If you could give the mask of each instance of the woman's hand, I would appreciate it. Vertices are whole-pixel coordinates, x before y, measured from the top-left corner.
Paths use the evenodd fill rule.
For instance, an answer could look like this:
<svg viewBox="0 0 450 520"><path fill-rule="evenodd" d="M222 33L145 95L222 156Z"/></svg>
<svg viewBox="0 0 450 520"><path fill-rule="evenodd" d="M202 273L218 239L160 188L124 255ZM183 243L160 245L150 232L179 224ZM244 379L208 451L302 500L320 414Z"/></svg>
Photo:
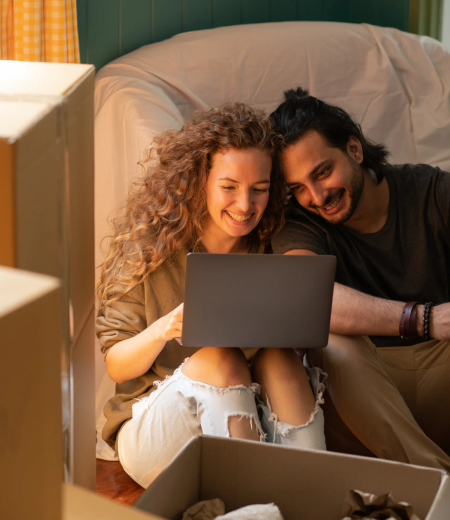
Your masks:
<svg viewBox="0 0 450 520"><path fill-rule="evenodd" d="M167 341L181 337L182 332L183 312L184 304L181 304L171 312L156 321L144 330L135 336L117 343L110 349L106 358L107 371L110 377L117 383L122 383L140 376L148 371L157 357L164 348Z"/></svg>
<svg viewBox="0 0 450 520"><path fill-rule="evenodd" d="M182 334L183 315L184 307L184 303L182 303L172 311L166 315L159 319L155 325L157 325L157 335L158 339L166 342L176 338L181 338Z"/></svg>

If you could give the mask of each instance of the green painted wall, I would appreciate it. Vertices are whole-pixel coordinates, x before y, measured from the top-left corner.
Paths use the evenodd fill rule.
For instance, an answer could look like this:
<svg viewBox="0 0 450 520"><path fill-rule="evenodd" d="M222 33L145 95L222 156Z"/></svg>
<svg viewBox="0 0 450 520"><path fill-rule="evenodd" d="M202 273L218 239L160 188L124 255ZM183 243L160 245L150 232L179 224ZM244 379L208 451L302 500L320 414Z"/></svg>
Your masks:
<svg viewBox="0 0 450 520"><path fill-rule="evenodd" d="M232 25L281 21L332 21L356 23L368 23L376 25L394 27L407 31L409 26L409 0L201 0L77 0L78 21L81 63L94 63L97 70L110 61L143 45L163 40L182 32ZM432 0L410 0L423 2Z"/></svg>
<svg viewBox="0 0 450 520"><path fill-rule="evenodd" d="M441 40L442 23L443 13L443 0L410 0L409 19L409 32L423 35L427 35L437 39Z"/></svg>

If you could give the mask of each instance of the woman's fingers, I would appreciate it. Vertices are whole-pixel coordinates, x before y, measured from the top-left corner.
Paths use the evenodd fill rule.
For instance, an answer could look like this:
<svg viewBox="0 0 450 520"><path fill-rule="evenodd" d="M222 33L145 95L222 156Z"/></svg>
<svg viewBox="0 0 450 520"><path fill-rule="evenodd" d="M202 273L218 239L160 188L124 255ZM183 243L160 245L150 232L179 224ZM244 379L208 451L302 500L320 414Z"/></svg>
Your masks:
<svg viewBox="0 0 450 520"><path fill-rule="evenodd" d="M182 321L180 321L177 317L173 316L172 316L169 322L169 327L168 327L173 333L182 331Z"/></svg>
<svg viewBox="0 0 450 520"><path fill-rule="evenodd" d="M182 333L182 325L184 304L182 303L167 316L171 316L170 317L167 324L166 333L167 340L172 339L177 337L181 337Z"/></svg>
<svg viewBox="0 0 450 520"><path fill-rule="evenodd" d="M181 322L183 321L184 303L181 303L179 306L174 309L173 314L173 315L177 317L177 319Z"/></svg>

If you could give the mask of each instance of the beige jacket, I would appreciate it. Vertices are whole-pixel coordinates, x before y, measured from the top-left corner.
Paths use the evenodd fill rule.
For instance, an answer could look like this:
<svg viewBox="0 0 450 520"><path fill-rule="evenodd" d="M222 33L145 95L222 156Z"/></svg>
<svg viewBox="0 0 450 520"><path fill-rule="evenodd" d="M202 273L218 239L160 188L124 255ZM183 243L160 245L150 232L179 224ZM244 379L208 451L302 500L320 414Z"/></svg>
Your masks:
<svg viewBox="0 0 450 520"><path fill-rule="evenodd" d="M147 277L145 281L137 286L122 299L115 301L106 307L103 313L96 319L96 333L99 338L102 351L106 356L110 348L116 343L136 335L157 320L171 311L184 301L184 288L187 250L183 250L171 261ZM188 357L199 349L183 347L177 341L173 340L168 342L157 358L149 371L138 378L116 385L116 395L105 404L104 412L107 420L103 430L103 438L114 448L117 433L122 424L132 416L131 409L137 398L148 396L154 388L153 383L173 374L174 370Z"/></svg>
<svg viewBox="0 0 450 520"><path fill-rule="evenodd" d="M122 299L112 302L96 320L96 333L99 338L102 351L106 356L110 348L116 343L129 338L142 331L154 322L174 309L184 301L184 292L187 250L181 250L171 262L167 263L151 274ZM103 439L114 448L118 431L124 422L131 418L132 414L131 409L137 399L147 396L155 389L153 383L173 374L174 370L188 357L199 349L181 346L176 340L170 340L165 346L148 372L137 378L121 384L116 384L116 395L105 404L104 412L107 420L103 430ZM245 349L246 359L251 359L257 349ZM124 289L117 287L115 295Z"/></svg>

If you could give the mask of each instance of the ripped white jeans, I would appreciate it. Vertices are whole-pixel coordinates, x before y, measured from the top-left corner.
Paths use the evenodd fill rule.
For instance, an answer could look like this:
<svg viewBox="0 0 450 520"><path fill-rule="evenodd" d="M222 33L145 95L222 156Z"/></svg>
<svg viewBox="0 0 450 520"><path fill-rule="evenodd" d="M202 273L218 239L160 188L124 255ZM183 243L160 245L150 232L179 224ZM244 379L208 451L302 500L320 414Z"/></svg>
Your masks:
<svg viewBox="0 0 450 520"><path fill-rule="evenodd" d="M192 380L183 374L181 365L172 376L157 384L157 389L148 396L137 401L132 408L132 419L128 421L119 433L117 446L119 459L125 471L142 487L147 488L178 452L192 437L202 434L229 437L229 419L236 416L249 419L251 426L257 429L261 442L270 442L295 447L325 450L323 411L320 406L323 401L323 394L325 387L323 383L324 375L318 368L308 369L314 394L316 398L316 405L309 421L304 425L295 427L279 421L276 415L271 411L269 403L265 404L259 400L260 385L253 383L248 387L241 385L224 388L220 388Z"/></svg>

